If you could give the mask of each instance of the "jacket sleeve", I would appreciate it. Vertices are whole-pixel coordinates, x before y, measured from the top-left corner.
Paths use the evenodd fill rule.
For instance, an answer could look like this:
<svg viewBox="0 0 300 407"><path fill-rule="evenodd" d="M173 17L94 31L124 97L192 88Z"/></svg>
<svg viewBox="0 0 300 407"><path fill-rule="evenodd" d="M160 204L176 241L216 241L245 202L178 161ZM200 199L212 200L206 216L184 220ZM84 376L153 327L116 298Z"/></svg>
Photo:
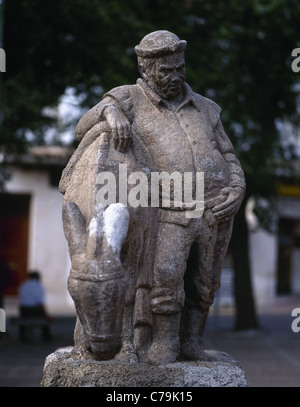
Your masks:
<svg viewBox="0 0 300 407"><path fill-rule="evenodd" d="M82 139L87 132L96 124L101 121L104 120L103 113L107 106L114 104L114 100L110 97L109 96L102 98L104 99L84 114L79 121L76 127L76 136L78 140L82 140Z"/></svg>
<svg viewBox="0 0 300 407"><path fill-rule="evenodd" d="M246 190L246 184L245 180L244 173L239 160L235 154L233 146L231 142L226 134L222 123L220 118L219 118L215 127L214 130L215 137L217 142L218 148L220 152L229 166L230 174L230 186L235 187L240 187Z"/></svg>
<svg viewBox="0 0 300 407"><path fill-rule="evenodd" d="M132 101L130 93L130 89L133 85L125 85L113 89L108 92L104 95L102 100L96 105L84 114L79 121L76 128L76 136L80 141L88 131L96 124L101 121L105 120L103 114L106 108L112 105L118 107L127 116L130 121L132 121L131 112L132 105Z"/></svg>

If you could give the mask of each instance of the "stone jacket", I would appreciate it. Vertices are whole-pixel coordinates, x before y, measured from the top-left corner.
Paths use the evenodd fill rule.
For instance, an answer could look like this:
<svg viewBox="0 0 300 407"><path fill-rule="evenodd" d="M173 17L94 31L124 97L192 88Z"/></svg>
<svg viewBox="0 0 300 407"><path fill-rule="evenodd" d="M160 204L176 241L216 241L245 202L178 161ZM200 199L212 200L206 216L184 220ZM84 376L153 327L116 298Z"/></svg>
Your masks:
<svg viewBox="0 0 300 407"><path fill-rule="evenodd" d="M178 171L182 174L186 172L204 172L205 199L215 198L221 189L228 186L245 188L244 174L239 161L234 152L233 147L223 128L220 117L221 108L211 100L196 93L185 82L183 100L175 109L153 91L149 87L142 79L138 79L136 85L126 85L115 88L105 94L103 100L84 115L78 124L76 134L80 140L88 130L100 120L104 120L103 113L106 107L113 104L119 108L127 117L131 123L133 128L138 132L150 154L156 171L165 171L170 174L174 171Z"/></svg>

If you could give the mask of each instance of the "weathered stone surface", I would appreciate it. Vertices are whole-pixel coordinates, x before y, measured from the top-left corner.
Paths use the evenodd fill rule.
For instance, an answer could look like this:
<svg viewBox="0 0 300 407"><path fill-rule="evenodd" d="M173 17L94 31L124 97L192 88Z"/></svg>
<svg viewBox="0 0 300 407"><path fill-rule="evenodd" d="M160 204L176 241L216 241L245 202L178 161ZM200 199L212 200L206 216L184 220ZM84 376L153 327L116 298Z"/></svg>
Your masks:
<svg viewBox="0 0 300 407"><path fill-rule="evenodd" d="M170 364L179 359L188 361L207 360L202 339L209 310L220 283L221 270L231 236L233 220L245 195L245 176L230 140L224 130L220 116L221 108L214 102L194 92L185 81L185 40L181 40L173 33L162 30L147 34L135 48L140 76L135 84L116 87L105 94L100 102L82 116L76 128L76 135L80 143L62 174L59 190L64 194L63 211L63 223L70 254L71 266L68 288L75 304L78 318L74 335L76 353L99 360L113 359L117 355L119 361L128 362L137 361L154 365Z"/></svg>
<svg viewBox="0 0 300 407"><path fill-rule="evenodd" d="M235 360L227 354L221 352L211 351L205 351L212 356L219 359L212 362L204 362L196 361L171 363L167 365L161 365L157 366L144 363L138 363L134 364L122 363L114 360L104 361L86 360L88 359L77 360L69 357L73 347L67 347L58 349L47 357L44 368L44 375L41 384L42 387L248 387L249 385L244 372Z"/></svg>

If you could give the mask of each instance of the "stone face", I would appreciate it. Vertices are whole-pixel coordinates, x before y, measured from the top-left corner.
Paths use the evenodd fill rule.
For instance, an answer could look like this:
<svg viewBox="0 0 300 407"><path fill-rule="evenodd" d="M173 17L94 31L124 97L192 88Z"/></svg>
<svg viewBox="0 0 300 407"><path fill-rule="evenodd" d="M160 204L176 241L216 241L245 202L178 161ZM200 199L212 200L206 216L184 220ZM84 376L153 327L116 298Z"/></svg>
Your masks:
<svg viewBox="0 0 300 407"><path fill-rule="evenodd" d="M248 387L249 385L244 372L240 367L236 361L226 354L213 351L207 351L207 353L213 354L215 358L220 359L213 362L178 362L165 365L161 365L155 366L143 363L129 364L113 361L77 360L70 358L72 347L68 347L59 349L55 352L47 357L44 369L44 375L41 384L42 387L171 387Z"/></svg>

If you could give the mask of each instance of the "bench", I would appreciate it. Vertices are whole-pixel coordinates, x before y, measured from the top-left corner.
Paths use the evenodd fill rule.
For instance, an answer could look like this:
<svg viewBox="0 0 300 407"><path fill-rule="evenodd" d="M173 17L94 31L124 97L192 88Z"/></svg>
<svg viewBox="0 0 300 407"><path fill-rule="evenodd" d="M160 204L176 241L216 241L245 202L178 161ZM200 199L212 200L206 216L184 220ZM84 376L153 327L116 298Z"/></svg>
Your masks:
<svg viewBox="0 0 300 407"><path fill-rule="evenodd" d="M27 318L17 317L19 318L14 318L12 319L12 323L17 323L19 328L19 333L20 339L21 339L28 342L32 342L34 337L34 330L37 329L43 330L43 328L45 328L49 326L48 322L46 319L40 318Z"/></svg>

